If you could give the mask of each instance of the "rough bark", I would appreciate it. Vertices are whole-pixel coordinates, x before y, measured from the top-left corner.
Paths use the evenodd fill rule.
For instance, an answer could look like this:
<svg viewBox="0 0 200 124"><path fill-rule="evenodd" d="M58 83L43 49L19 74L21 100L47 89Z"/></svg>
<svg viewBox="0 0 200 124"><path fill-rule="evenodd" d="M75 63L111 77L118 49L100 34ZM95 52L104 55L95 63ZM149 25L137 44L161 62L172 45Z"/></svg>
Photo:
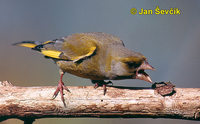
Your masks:
<svg viewBox="0 0 200 124"><path fill-rule="evenodd" d="M37 118L54 117L89 117L112 118L170 118L179 119L200 120L200 88L175 88L176 93L171 96L166 96L164 97L157 93L151 88L141 88L119 87L108 87L106 95L103 95L103 91L102 87L95 89L91 86L73 86L68 87L71 93L64 91L65 97L66 106L65 108L60 98L60 94L53 100L51 99L56 88L52 86L44 87L21 87L13 86L5 81L0 83L0 121L11 118L18 118L26 121L27 120L32 121Z"/></svg>

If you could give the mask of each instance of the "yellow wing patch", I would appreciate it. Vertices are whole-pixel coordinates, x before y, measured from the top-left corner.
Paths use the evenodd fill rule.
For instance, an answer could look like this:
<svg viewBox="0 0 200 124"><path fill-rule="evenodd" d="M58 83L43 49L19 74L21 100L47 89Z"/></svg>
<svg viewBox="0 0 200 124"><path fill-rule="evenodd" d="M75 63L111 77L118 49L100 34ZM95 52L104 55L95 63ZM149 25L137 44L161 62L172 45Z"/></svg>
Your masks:
<svg viewBox="0 0 200 124"><path fill-rule="evenodd" d="M82 34L76 34L66 39L67 42L63 42L62 49L63 49L63 53L65 54L61 55L61 58L66 58L71 61L76 62L83 59L88 58L88 57L93 55L95 52L97 48L97 43L96 45L97 41L92 37L89 37Z"/></svg>
<svg viewBox="0 0 200 124"><path fill-rule="evenodd" d="M72 58L70 59L74 61L72 62L76 62L79 61L79 60L92 55L96 49L96 46L92 46L94 47L90 47L90 49L88 53L86 55L78 56Z"/></svg>
<svg viewBox="0 0 200 124"><path fill-rule="evenodd" d="M63 53L61 51L51 50L41 50L41 53L46 56L57 59L61 59L63 58L59 56ZM80 61L79 60L92 55L96 49L96 47L91 47L90 50L86 55L78 56L71 58L69 59L72 60L74 62ZM64 59L69 60L67 58Z"/></svg>
<svg viewBox="0 0 200 124"><path fill-rule="evenodd" d="M60 59L60 55L62 52L54 50L41 50L41 53L46 56L53 58Z"/></svg>
<svg viewBox="0 0 200 124"><path fill-rule="evenodd" d="M38 45L34 44L35 43L20 43L18 44L16 45L18 46L31 48L33 48Z"/></svg>
<svg viewBox="0 0 200 124"><path fill-rule="evenodd" d="M53 41L46 41L42 43L44 45L52 42Z"/></svg>

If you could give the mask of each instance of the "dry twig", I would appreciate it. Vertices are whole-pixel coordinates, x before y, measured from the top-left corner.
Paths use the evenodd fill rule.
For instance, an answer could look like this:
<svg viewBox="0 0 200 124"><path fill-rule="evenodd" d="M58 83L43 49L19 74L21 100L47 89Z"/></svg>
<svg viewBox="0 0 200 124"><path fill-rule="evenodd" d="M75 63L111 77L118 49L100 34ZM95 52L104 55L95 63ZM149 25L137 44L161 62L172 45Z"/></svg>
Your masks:
<svg viewBox="0 0 200 124"><path fill-rule="evenodd" d="M68 87L72 93L65 91L65 97L66 107L64 107L59 95L56 99L52 100L51 98L56 87L51 86L45 87L21 87L13 86L5 80L4 82L0 82L0 121L2 121L11 118L18 118L26 121L24 122L28 124L27 120L31 122L38 118L53 117L89 117L112 118L170 118L179 119L200 120L200 88L175 88L176 93L171 96L162 96L150 88L141 88L119 87L108 87L107 92L105 96L103 94L102 88L95 89L91 86Z"/></svg>

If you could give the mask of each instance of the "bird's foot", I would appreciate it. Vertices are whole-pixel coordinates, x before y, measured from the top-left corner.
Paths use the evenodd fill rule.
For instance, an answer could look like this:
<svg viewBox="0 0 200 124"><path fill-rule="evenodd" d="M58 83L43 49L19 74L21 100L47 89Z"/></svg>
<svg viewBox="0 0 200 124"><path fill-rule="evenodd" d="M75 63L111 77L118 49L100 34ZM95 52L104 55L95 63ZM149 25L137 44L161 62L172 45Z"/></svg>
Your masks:
<svg viewBox="0 0 200 124"><path fill-rule="evenodd" d="M114 84L110 81L106 82L101 80L99 81L94 81L94 80L91 82L95 83L94 89L95 87L95 89L99 87L99 86L103 86L103 93L105 96L107 89L106 87L108 83L109 84L113 85Z"/></svg>
<svg viewBox="0 0 200 124"><path fill-rule="evenodd" d="M61 81L59 81L56 91L55 91L53 96L52 99L55 99L60 91L61 97L61 99L65 107L66 107L65 100L64 101L64 96L63 89L69 92L71 91L66 87L65 87L63 82Z"/></svg>

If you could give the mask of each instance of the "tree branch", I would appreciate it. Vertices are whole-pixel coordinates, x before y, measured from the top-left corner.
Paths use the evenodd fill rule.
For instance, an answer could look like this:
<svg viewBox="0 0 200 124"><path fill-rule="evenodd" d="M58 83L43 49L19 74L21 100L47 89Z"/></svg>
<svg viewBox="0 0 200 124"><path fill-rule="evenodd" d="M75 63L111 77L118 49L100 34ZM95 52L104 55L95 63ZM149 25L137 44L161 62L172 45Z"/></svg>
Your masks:
<svg viewBox="0 0 200 124"><path fill-rule="evenodd" d="M200 120L200 88L175 88L176 93L171 96L167 96L163 97L154 90L150 88L141 88L119 87L108 87L107 92L105 96L103 95L103 91L102 87L95 89L91 86L81 86L77 87L73 86L68 87L71 93L64 91L65 96L66 107L64 107L59 95L53 100L51 99L56 88L52 86L44 87L21 87L13 86L5 81L0 83L0 121L2 121L11 118L18 118L24 120L31 119L31 122L38 118L53 117L88 117L111 118L170 118L179 119Z"/></svg>

